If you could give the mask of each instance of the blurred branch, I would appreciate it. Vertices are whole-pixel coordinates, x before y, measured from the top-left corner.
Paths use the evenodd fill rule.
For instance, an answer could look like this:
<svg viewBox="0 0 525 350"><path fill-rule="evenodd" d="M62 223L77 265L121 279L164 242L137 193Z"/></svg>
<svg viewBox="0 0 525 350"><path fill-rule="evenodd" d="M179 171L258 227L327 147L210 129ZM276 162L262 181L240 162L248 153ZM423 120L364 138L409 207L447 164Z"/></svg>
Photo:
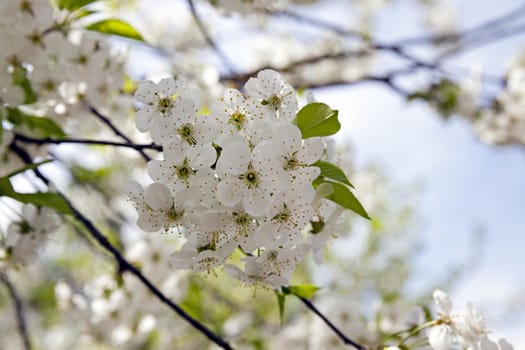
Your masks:
<svg viewBox="0 0 525 350"><path fill-rule="evenodd" d="M349 338L340 330L325 316L307 299L302 297L297 296L306 306L310 310L318 316L326 323L329 328L331 328L346 345L350 345L359 350L366 350L366 347L362 345L357 343Z"/></svg>
<svg viewBox="0 0 525 350"><path fill-rule="evenodd" d="M454 47L441 53L441 54L436 57L440 60L455 54L460 54L473 49L483 46L492 44L494 42L498 42L502 40L507 38L525 33L525 23L514 27L507 28L503 28L488 33L483 36L476 38L464 42L462 46L458 48Z"/></svg>
<svg viewBox="0 0 525 350"><path fill-rule="evenodd" d="M23 304L21 299L15 287L4 273L0 273L0 279L4 284L8 290L14 304L15 312L17 320L17 326L19 334L22 340L23 344L25 350L31 350L31 345L29 336L25 317Z"/></svg>
<svg viewBox="0 0 525 350"><path fill-rule="evenodd" d="M192 317L180 307L161 292L147 277L142 274L140 270L129 262L127 260L95 226L92 222L79 211L64 194L57 190L56 193L62 197L69 207L73 215L88 231L93 239L94 239L113 256L117 263L120 273L129 272L141 281L143 285L153 293L157 298L194 327L196 329L205 335L213 342L223 349L232 350L233 348L223 339L197 320ZM24 149L19 147L13 142L10 148L27 164L31 164L32 161L29 155ZM34 172L36 176L49 186L54 184L36 168Z"/></svg>
<svg viewBox="0 0 525 350"><path fill-rule="evenodd" d="M194 2L191 0L187 0L188 5L192 14L193 18L206 42L214 52L218 58L219 58L231 75L236 71L234 66L226 55L222 51L216 43L211 37L208 32L197 11Z"/></svg>
<svg viewBox="0 0 525 350"><path fill-rule="evenodd" d="M479 35L479 33L487 29L491 29L502 24L507 24L525 14L525 4L523 4L501 16L459 33L450 33L438 35L417 37L409 38L398 41L395 45L399 46L420 45L426 45L436 43L444 43L457 42L471 35Z"/></svg>
<svg viewBox="0 0 525 350"><path fill-rule="evenodd" d="M345 37L352 37L362 39L366 39L368 35L350 29L346 29L336 25L330 22L318 19L304 15L295 13L287 10L283 10L281 11L267 12L271 15L278 16L294 20L294 21L330 31Z"/></svg>
<svg viewBox="0 0 525 350"><path fill-rule="evenodd" d="M120 131L111 121L111 120L102 114L94 107L88 104L87 103L87 108L100 120L112 130L115 134L123 139L129 144L133 144L133 141ZM142 156L146 162L151 160L151 158L145 153L143 149L137 149L137 150Z"/></svg>
<svg viewBox="0 0 525 350"><path fill-rule="evenodd" d="M15 133L15 139L21 142L26 143L39 145L54 144L75 144L96 145L109 146L131 148L139 151L145 149L155 150L158 151L162 151L162 146L154 143L144 144L136 144L128 142L125 143L101 140L81 139L70 138L66 139L40 138L35 138Z"/></svg>

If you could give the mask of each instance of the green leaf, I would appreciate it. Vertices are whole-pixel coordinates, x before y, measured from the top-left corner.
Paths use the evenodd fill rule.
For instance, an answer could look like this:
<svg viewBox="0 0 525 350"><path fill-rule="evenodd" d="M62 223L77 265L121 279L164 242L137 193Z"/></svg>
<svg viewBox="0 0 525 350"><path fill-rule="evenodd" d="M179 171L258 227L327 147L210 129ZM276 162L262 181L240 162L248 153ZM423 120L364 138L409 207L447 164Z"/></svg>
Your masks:
<svg viewBox="0 0 525 350"><path fill-rule="evenodd" d="M329 179L337 181L345 184L353 188L353 185L349 181L345 174L340 168L335 165L331 163L319 160L312 165L320 168L321 171L320 176Z"/></svg>
<svg viewBox="0 0 525 350"><path fill-rule="evenodd" d="M306 284L308 285L299 285L286 287L282 287L283 292L286 294L290 294L303 298L308 299L314 296L315 294L320 288L314 285Z"/></svg>
<svg viewBox="0 0 525 350"><path fill-rule="evenodd" d="M14 190L8 177L0 177L0 197L5 196L9 197L26 204L30 203L39 206L43 206L51 208L56 210L65 214L72 214L71 210L69 206L62 196L59 195L59 194L47 192L41 193L19 193Z"/></svg>
<svg viewBox="0 0 525 350"><path fill-rule="evenodd" d="M35 93L32 88L31 83L28 77L28 73L26 68L20 65L16 65L12 74L12 78L13 84L18 86L22 88L24 92L24 99L23 104L31 104L36 102L37 98Z"/></svg>
<svg viewBox="0 0 525 350"><path fill-rule="evenodd" d="M124 21L117 19L107 19L91 24L86 27L87 30L95 31L106 34L119 36L140 41L144 41L140 33L132 26L128 23Z"/></svg>
<svg viewBox="0 0 525 350"><path fill-rule="evenodd" d="M53 159L48 159L37 163L33 163L20 168L15 170L12 172L6 175L5 177L9 178L14 176L27 170L31 170L35 169L41 165L49 163L53 161Z"/></svg>
<svg viewBox="0 0 525 350"><path fill-rule="evenodd" d="M97 1L98 0L58 0L58 8L61 9L66 9L72 11L73 11Z"/></svg>
<svg viewBox="0 0 525 350"><path fill-rule="evenodd" d="M435 107L440 114L445 118L450 116L455 110L459 102L460 89L458 85L449 79L444 79L432 85L427 89L422 91L418 91L406 97L409 101L415 99L420 99L424 100Z"/></svg>
<svg viewBox="0 0 525 350"><path fill-rule="evenodd" d="M304 139L317 136L327 136L335 134L339 131L341 126L338 120L338 110L333 110L327 105L323 103L310 103L301 109L298 113L296 119L297 125L301 131L303 140Z"/></svg>
<svg viewBox="0 0 525 350"><path fill-rule="evenodd" d="M276 292L277 299L279 311L279 315L281 326L283 323L285 306L285 299L286 295L284 293Z"/></svg>
<svg viewBox="0 0 525 350"><path fill-rule="evenodd" d="M73 19L76 20L92 15L98 13L99 11L84 9L80 9L76 11L75 11Z"/></svg>
<svg viewBox="0 0 525 350"><path fill-rule="evenodd" d="M46 117L35 116L26 114L16 108L8 108L8 120L16 125L24 125L29 129L33 131L38 131L42 136L47 137L55 137L62 138L66 136L66 135L60 126L51 119Z"/></svg>
<svg viewBox="0 0 525 350"><path fill-rule="evenodd" d="M363 206L350 190L344 185L339 183L328 181L324 181L331 184L334 188L333 193L326 198L352 211L367 219L371 219L370 218Z"/></svg>

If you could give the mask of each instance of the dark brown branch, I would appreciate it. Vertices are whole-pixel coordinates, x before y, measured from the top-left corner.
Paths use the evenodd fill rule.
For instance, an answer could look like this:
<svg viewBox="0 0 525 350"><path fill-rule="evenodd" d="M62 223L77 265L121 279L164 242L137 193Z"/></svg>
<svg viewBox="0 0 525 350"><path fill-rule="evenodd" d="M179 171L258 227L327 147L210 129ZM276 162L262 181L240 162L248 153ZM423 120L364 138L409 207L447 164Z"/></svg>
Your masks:
<svg viewBox="0 0 525 350"><path fill-rule="evenodd" d="M346 345L350 345L359 350L366 350L366 347L356 342L349 338L340 330L325 316L307 299L302 297L297 296L306 306L310 310L322 319L328 327L332 329L337 335Z"/></svg>
<svg viewBox="0 0 525 350"><path fill-rule="evenodd" d="M14 304L15 314L16 315L18 332L21 338L25 350L31 350L30 338L28 333L23 304L21 299L16 289L5 274L0 273L0 279L4 284L8 290Z"/></svg>
<svg viewBox="0 0 525 350"><path fill-rule="evenodd" d="M128 143L133 145L133 141L130 139L124 134L116 127L113 124L110 119L105 116L99 112L96 108L88 104L87 103L87 108L100 120L112 130L116 135L120 137ZM143 149L137 149L137 150L146 161L150 161L151 159L144 151Z"/></svg>
<svg viewBox="0 0 525 350"><path fill-rule="evenodd" d="M137 150L149 149L151 150L162 151L162 146L158 145L154 143L147 144L143 144L125 143L109 141L100 140L82 139L76 139L72 138L64 139L42 138L35 138L15 133L15 139L21 142L26 143L39 145L54 144L75 144L94 145L98 145L120 147L131 148Z"/></svg>
<svg viewBox="0 0 525 350"><path fill-rule="evenodd" d="M194 2L191 0L187 0L187 2L194 20L198 27L204 39L208 45L214 52L223 64L230 74L232 74L236 71L234 66L226 55L222 51L216 43L211 37L208 32L197 11Z"/></svg>
<svg viewBox="0 0 525 350"><path fill-rule="evenodd" d="M180 307L166 296L145 276L123 256L117 248L112 245L109 241L95 226L92 222L79 211L69 200L65 195L58 191L55 192L62 197L69 207L73 215L88 231L92 238L96 240L99 244L113 256L117 263L120 273L129 272L141 281L143 285L161 301L190 324L196 329L205 335L213 342L223 349L232 350L233 348L223 339L197 320L193 318ZM28 153L22 148L18 146L13 142L10 146L13 151L27 164L31 164L32 161ZM34 169L35 175L48 185L52 185L52 182L37 169Z"/></svg>

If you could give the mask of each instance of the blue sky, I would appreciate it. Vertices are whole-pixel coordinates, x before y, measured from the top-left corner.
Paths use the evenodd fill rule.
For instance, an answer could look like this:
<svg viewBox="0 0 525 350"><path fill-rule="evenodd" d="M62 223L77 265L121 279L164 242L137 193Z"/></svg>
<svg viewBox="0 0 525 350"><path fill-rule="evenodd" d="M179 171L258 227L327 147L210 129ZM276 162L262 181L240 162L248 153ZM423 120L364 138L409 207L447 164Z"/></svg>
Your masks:
<svg viewBox="0 0 525 350"><path fill-rule="evenodd" d="M421 205L418 209L423 221L424 250L416 261L421 278L445 277L453 263L465 261L471 255L472 232L480 228L486 233L482 256L477 265L451 293L459 306L471 301L482 309L495 336L508 338L518 350L525 348L525 264L521 256L525 242L525 185L525 147L510 146L498 148L481 143L474 134L469 123L459 118L444 121L427 107L417 102L409 104L382 86L369 84L335 89L324 89L316 92L316 98L339 110L343 126L343 137L353 145L359 166L372 163L381 165L395 182L408 185L423 182ZM501 74L509 56L523 46L524 35L453 58L453 64L467 68L479 62L487 73ZM519 6L520 1L498 1L497 9L493 1L457 0L461 26L470 27ZM410 20L412 10L402 5L389 9L377 22L377 37L390 40L414 35L415 22ZM508 300L520 294L522 299L521 309L513 313L503 312ZM407 19L400 23L399 18Z"/></svg>

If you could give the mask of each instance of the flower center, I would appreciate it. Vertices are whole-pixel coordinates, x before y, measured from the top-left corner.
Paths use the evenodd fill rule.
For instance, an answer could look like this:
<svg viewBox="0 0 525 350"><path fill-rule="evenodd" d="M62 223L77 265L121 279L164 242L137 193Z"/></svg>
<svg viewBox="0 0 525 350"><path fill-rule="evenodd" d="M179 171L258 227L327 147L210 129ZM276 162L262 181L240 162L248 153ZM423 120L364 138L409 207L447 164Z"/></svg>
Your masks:
<svg viewBox="0 0 525 350"><path fill-rule="evenodd" d="M173 106L173 102L171 98L169 97L162 97L157 93L155 93L155 94L157 98L157 109L161 114L165 114L169 112Z"/></svg>
<svg viewBox="0 0 525 350"><path fill-rule="evenodd" d="M291 217L292 217L290 209L288 208L286 204L284 204L283 210L274 216L272 219L273 220L279 223L283 223L290 222L294 225L296 226L298 225L294 222L293 222Z"/></svg>
<svg viewBox="0 0 525 350"><path fill-rule="evenodd" d="M247 214L245 213L240 213L234 212L232 213L234 220L234 221L237 225L241 226L245 226L248 224L249 220L249 218Z"/></svg>
<svg viewBox="0 0 525 350"><path fill-rule="evenodd" d="M264 105L269 105L276 111L279 109L282 103L281 97L276 94L274 94L267 100L265 100L261 101L261 104Z"/></svg>
<svg viewBox="0 0 525 350"><path fill-rule="evenodd" d="M188 184L188 180L191 176L195 174L195 170L192 169L189 165L187 158L185 158L182 164L178 166L176 166L176 174L178 178L186 182L187 186Z"/></svg>
<svg viewBox="0 0 525 350"><path fill-rule="evenodd" d="M193 130L193 126L190 124L183 124L178 130L177 128L177 132L184 141L191 145L195 145L197 144L197 140L195 138Z"/></svg>
<svg viewBox="0 0 525 350"><path fill-rule="evenodd" d="M184 214L184 210L179 211L173 205L167 213L168 220L171 222L177 222Z"/></svg>
<svg viewBox="0 0 525 350"><path fill-rule="evenodd" d="M257 187L259 183L259 180L257 172L255 171L250 163L248 167L248 171L245 173L241 175L239 175L239 179L241 179L245 181L246 185L250 188Z"/></svg>
<svg viewBox="0 0 525 350"><path fill-rule="evenodd" d="M285 157L285 162L284 169L287 170L294 170L301 166L305 166L296 158L297 152L298 151L294 152L290 155Z"/></svg>
<svg viewBox="0 0 525 350"><path fill-rule="evenodd" d="M239 131L241 130L245 122L246 117L245 114L242 113L238 111L235 111L230 117L229 122L228 120L229 123L234 125L237 129Z"/></svg>

